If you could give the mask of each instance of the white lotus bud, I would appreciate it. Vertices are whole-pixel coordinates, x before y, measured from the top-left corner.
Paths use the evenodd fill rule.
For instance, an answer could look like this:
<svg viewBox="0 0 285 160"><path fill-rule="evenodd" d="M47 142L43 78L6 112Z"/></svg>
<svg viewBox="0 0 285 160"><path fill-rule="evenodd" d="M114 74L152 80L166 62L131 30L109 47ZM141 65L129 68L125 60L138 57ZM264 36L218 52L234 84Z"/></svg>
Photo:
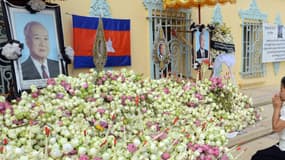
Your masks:
<svg viewBox="0 0 285 160"><path fill-rule="evenodd" d="M59 148L55 147L53 147L50 153L51 157L56 159L61 157L62 155L62 153Z"/></svg>
<svg viewBox="0 0 285 160"><path fill-rule="evenodd" d="M86 148L84 147L79 147L78 151L79 155L86 154Z"/></svg>
<svg viewBox="0 0 285 160"><path fill-rule="evenodd" d="M64 153L68 153L72 151L73 150L73 146L69 143L65 143L64 145L63 143L62 149Z"/></svg>

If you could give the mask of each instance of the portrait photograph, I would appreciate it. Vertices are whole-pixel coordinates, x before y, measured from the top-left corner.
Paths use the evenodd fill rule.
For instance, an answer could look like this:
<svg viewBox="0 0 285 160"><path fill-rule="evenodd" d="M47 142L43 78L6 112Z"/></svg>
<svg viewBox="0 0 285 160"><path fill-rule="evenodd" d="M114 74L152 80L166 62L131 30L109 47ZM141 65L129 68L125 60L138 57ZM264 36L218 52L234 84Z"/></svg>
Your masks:
<svg viewBox="0 0 285 160"><path fill-rule="evenodd" d="M23 7L11 5L6 1L1 3L3 4L5 9L4 14L7 14L9 27L7 35L12 39L18 40L25 45L22 51L22 56L18 60L13 63L13 67L15 72L15 76L18 90L25 90L30 89L30 85L35 85L40 88L45 87L47 79L54 78L63 73L62 63L61 58L61 52L64 48L62 30L60 17L60 12L59 7L49 7L35 14L32 14Z"/></svg>
<svg viewBox="0 0 285 160"><path fill-rule="evenodd" d="M164 42L160 42L158 45L157 51L157 55L159 60L163 60L166 56L166 44Z"/></svg>
<svg viewBox="0 0 285 160"><path fill-rule="evenodd" d="M278 25L277 28L277 38L283 38L283 25Z"/></svg>
<svg viewBox="0 0 285 160"><path fill-rule="evenodd" d="M209 47L210 39L209 32L206 30L205 30L201 32L198 31L194 32L194 62L197 61L200 63L204 60L210 58Z"/></svg>

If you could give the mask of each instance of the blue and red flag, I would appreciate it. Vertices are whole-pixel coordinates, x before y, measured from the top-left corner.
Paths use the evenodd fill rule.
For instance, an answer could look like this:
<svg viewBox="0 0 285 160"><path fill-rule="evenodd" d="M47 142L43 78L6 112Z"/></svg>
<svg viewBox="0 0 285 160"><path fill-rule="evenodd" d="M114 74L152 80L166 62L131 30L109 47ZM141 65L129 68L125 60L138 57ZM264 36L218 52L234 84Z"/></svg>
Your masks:
<svg viewBox="0 0 285 160"><path fill-rule="evenodd" d="M102 18L106 43L107 53L107 61L105 67L118 66L126 66L131 65L130 36L130 20L124 19L120 19ZM96 32L99 22L99 18L95 17L90 17L73 15L73 46L75 54L74 57L74 68L93 68L94 66L92 49L96 38Z"/></svg>

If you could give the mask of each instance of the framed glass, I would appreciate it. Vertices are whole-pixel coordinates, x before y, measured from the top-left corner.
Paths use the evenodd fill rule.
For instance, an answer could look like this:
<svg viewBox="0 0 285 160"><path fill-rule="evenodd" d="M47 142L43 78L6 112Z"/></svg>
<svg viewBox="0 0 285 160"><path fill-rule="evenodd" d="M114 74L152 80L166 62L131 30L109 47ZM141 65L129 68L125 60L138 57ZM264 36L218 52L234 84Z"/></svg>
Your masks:
<svg viewBox="0 0 285 160"><path fill-rule="evenodd" d="M197 61L200 63L204 60L210 58L209 46L210 40L210 36L209 31L205 30L201 31L198 31L194 32L194 62Z"/></svg>
<svg viewBox="0 0 285 160"><path fill-rule="evenodd" d="M161 61L163 61L166 56L167 56L166 53L166 47L167 47L165 43L164 42L160 42L158 45L157 52L158 59Z"/></svg>
<svg viewBox="0 0 285 160"><path fill-rule="evenodd" d="M24 6L17 6L10 3L6 0L2 0L1 3L3 7L3 13L5 18L6 16L5 22L6 26L8 39L14 39L24 43L24 48L22 52L22 56L17 60L13 62L13 71L15 79L17 85L16 87L18 92L24 90L29 90L31 85L35 85L39 88L45 87L47 82L48 78L52 78L56 77L60 74L67 74L64 68L64 63L62 59L62 55L64 51L63 33L62 29L60 8L59 5L47 5L45 9L32 15Z"/></svg>

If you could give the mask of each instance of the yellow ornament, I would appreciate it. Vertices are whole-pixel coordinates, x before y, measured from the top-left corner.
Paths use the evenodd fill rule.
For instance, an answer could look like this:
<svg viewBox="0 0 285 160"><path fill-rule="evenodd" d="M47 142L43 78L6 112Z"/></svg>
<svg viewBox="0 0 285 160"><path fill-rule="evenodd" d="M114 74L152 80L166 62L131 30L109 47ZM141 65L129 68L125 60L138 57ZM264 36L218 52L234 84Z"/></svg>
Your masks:
<svg viewBox="0 0 285 160"><path fill-rule="evenodd" d="M164 3L164 7L167 8L174 8L176 5L176 0L165 0Z"/></svg>
<svg viewBox="0 0 285 160"><path fill-rule="evenodd" d="M185 8L189 8L191 4L191 0L177 0L177 4L181 7Z"/></svg>
<svg viewBox="0 0 285 160"><path fill-rule="evenodd" d="M209 5L216 5L218 2L218 0L206 0L206 4Z"/></svg>

